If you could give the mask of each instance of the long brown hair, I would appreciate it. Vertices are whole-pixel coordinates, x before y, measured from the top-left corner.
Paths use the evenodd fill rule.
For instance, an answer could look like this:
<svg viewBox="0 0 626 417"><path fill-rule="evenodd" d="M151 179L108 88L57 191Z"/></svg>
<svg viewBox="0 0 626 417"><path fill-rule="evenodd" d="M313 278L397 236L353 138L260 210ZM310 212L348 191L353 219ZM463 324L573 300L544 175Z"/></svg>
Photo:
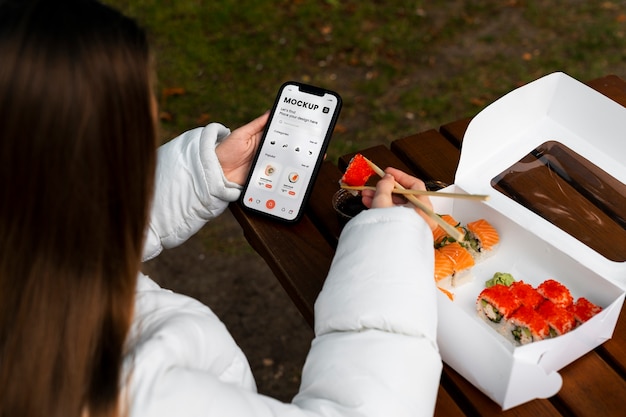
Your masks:
<svg viewBox="0 0 626 417"><path fill-rule="evenodd" d="M28 0L0 0L0 416L79 416L86 412L92 417L120 414L120 381L125 339L132 319L133 300L153 182L156 140L154 112L151 108L151 64L145 33L131 20L93 0L36 1Z"/></svg>

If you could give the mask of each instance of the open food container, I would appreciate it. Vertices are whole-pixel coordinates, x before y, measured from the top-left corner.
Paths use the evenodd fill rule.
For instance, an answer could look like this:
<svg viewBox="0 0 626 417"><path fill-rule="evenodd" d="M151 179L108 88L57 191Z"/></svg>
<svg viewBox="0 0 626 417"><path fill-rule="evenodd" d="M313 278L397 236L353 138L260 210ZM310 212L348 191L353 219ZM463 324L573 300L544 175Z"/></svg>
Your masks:
<svg viewBox="0 0 626 417"><path fill-rule="evenodd" d="M501 180L511 175L532 178L535 167L551 165L551 172L558 172L567 179L580 175L577 181L598 194L622 191L626 180L626 108L563 73L553 73L513 91L487 107L472 120L463 139L461 156L454 184L443 191L491 195L489 201L481 203L458 199L432 198L437 213L448 213L463 224L481 218L488 220L498 231L501 242L493 255L476 263L472 270L473 280L455 289L452 301L442 293L438 294L438 343L443 360L505 410L534 399L551 397L561 389L562 381L559 370L611 338L623 304L626 285L626 246L618 244L618 251L595 247L585 235L567 230L567 222L591 221L592 234L607 229L606 241L612 241L612 230L626 237L626 229L618 216L616 228L590 215L591 220L576 218L590 213L573 200L564 202L569 192L551 196L559 207L544 207L544 213L525 207L523 198L502 192ZM536 286L547 279L554 279L567 286L574 298L584 297L602 308L601 312L567 334L523 345L515 345L498 333L477 315L476 299L495 272L508 272L517 280ZM564 188L549 179L523 189L536 201L541 201L543 194ZM599 186L596 181L608 179Z"/></svg>

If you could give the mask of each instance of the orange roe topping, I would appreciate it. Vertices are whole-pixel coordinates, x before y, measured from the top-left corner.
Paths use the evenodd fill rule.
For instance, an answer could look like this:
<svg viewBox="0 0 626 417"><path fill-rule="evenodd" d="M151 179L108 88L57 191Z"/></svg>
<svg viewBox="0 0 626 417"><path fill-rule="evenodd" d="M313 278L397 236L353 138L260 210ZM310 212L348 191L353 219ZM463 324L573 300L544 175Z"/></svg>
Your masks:
<svg viewBox="0 0 626 417"><path fill-rule="evenodd" d="M552 328L556 331L557 335L561 335L567 333L575 327L576 321L573 313L563 308L558 307L551 301L546 299L539 307L537 311L547 322L551 328Z"/></svg>
<svg viewBox="0 0 626 417"><path fill-rule="evenodd" d="M579 323L584 323L592 317L602 311L601 307L594 304L585 298L581 296L577 301L575 305L572 305L570 309Z"/></svg>
<svg viewBox="0 0 626 417"><path fill-rule="evenodd" d="M356 154L352 159L349 164L344 174L341 179L341 182L346 184L350 186L360 186L364 185L370 177L372 175L375 173L366 161L364 157L360 154Z"/></svg>
<svg viewBox="0 0 626 417"><path fill-rule="evenodd" d="M537 291L546 298L550 300L555 304L560 307L565 308L569 307L573 302L573 298L570 293L566 286L552 279L548 279L542 283L537 287Z"/></svg>
<svg viewBox="0 0 626 417"><path fill-rule="evenodd" d="M533 308L526 306L522 306L517 309L511 317L511 319L516 325L528 328L532 334L534 339L543 339L549 335L549 327L547 323Z"/></svg>
<svg viewBox="0 0 626 417"><path fill-rule="evenodd" d="M511 292L509 287L501 284L498 284L484 289L480 294L478 298L491 304L505 318L509 318L520 306L520 302Z"/></svg>
<svg viewBox="0 0 626 417"><path fill-rule="evenodd" d="M544 301L544 297L535 289L530 285L522 281L516 281L511 284L510 287L511 292L519 299L522 304L535 308Z"/></svg>

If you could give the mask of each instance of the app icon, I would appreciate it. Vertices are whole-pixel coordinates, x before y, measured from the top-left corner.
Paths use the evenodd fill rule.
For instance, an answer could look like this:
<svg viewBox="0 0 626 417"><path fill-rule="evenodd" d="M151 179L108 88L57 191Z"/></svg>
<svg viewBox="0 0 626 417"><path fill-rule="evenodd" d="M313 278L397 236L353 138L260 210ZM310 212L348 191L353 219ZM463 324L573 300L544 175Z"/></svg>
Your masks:
<svg viewBox="0 0 626 417"><path fill-rule="evenodd" d="M265 175L267 176L271 176L277 170L274 167L274 166L268 164L265 169Z"/></svg>
<svg viewBox="0 0 626 417"><path fill-rule="evenodd" d="M294 183L296 183L299 179L299 174L296 172L291 172L288 176L288 178L289 182Z"/></svg>

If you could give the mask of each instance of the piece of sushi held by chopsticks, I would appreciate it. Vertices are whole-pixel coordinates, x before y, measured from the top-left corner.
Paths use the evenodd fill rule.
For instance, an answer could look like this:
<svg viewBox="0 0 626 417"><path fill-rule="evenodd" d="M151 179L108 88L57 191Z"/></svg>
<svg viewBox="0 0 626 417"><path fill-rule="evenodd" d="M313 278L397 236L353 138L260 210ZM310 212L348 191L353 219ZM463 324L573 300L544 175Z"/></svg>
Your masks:
<svg viewBox="0 0 626 417"><path fill-rule="evenodd" d="M375 174L374 170L370 166L366 161L365 157L360 154L356 154L350 161L348 166L340 180L340 185L342 188L351 189L358 191L363 188L371 176Z"/></svg>
<svg viewBox="0 0 626 417"><path fill-rule="evenodd" d="M357 153L351 160L345 172L340 181L340 184L345 184L349 186L363 186L374 173L382 178L385 174L383 170L362 155ZM465 235L449 225L444 221L429 207L423 203L415 196L410 194L405 194L406 199L425 213L425 214L436 222L449 234L457 241L463 241ZM395 189L407 190L400 184L395 181Z"/></svg>
<svg viewBox="0 0 626 417"><path fill-rule="evenodd" d="M372 175L382 172L375 164L360 154L356 154L350 161L346 170L340 180L340 187L344 189L356 192L364 190L371 190L375 191L377 187L365 185ZM489 199L489 195L468 194L460 193L440 192L436 191L407 189L397 186L392 192L396 194L405 195L423 195L441 197L445 197L485 201Z"/></svg>

